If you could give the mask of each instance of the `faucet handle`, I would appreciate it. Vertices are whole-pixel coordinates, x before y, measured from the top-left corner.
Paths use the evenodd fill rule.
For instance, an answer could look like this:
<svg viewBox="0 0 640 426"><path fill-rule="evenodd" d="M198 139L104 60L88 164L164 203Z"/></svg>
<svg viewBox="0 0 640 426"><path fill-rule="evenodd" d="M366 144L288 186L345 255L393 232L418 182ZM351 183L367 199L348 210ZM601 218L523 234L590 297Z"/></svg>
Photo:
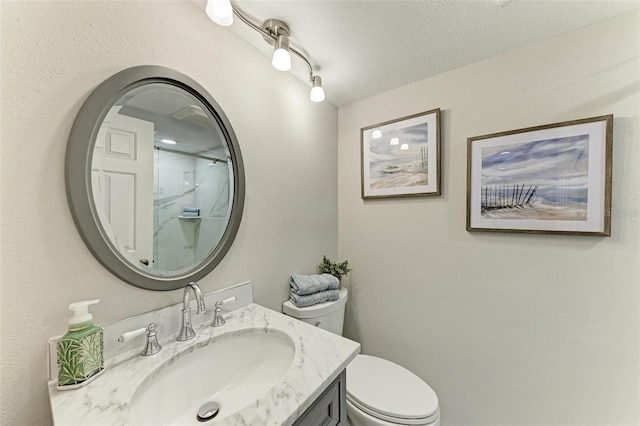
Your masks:
<svg viewBox="0 0 640 426"><path fill-rule="evenodd" d="M214 317L211 323L210 327L219 327L224 325L225 321L221 314L222 306L226 304L237 300L237 297L233 296L228 298L221 301L216 302L215 305Z"/></svg>
<svg viewBox="0 0 640 426"><path fill-rule="evenodd" d="M156 327L156 323L150 323L146 328L142 328L128 332L123 333L117 340L122 343L127 342L141 335L146 333L147 337L146 345L140 354L143 356L148 356L157 353L161 350L161 347L157 340Z"/></svg>
<svg viewBox="0 0 640 426"><path fill-rule="evenodd" d="M237 297L233 296L230 297L221 301L216 302L215 305L220 307L228 303L233 302L237 300Z"/></svg>
<svg viewBox="0 0 640 426"><path fill-rule="evenodd" d="M127 342L143 334L147 331L147 328L141 328L139 329L123 333L117 340L121 343Z"/></svg>

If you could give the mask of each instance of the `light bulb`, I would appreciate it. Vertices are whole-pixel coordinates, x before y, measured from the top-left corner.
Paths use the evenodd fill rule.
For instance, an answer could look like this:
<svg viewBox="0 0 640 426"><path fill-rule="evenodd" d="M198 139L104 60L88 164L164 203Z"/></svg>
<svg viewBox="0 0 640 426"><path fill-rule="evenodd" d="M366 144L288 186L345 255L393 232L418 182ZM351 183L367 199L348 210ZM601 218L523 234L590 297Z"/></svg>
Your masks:
<svg viewBox="0 0 640 426"><path fill-rule="evenodd" d="M291 60L290 55L288 51L283 49L278 49L274 51L272 59L272 64L274 68L280 71L289 71L291 68Z"/></svg>
<svg viewBox="0 0 640 426"><path fill-rule="evenodd" d="M325 100L325 96L324 91L322 85L321 76L314 76L312 80L312 86L310 94L310 100L313 102L321 102Z"/></svg>
<svg viewBox="0 0 640 426"><path fill-rule="evenodd" d="M276 69L280 71L289 71L291 68L291 57L289 51L289 43L287 35L279 35L275 43L275 49L272 58L272 66Z"/></svg>
<svg viewBox="0 0 640 426"><path fill-rule="evenodd" d="M315 87L311 89L310 98L311 102L321 102L325 100L325 95L322 87Z"/></svg>
<svg viewBox="0 0 640 426"><path fill-rule="evenodd" d="M403 150L409 150L409 145L406 143L404 143L402 144L400 149Z"/></svg>
<svg viewBox="0 0 640 426"><path fill-rule="evenodd" d="M374 129L372 133L372 139L380 139L382 137L382 133L381 130L377 129Z"/></svg>
<svg viewBox="0 0 640 426"><path fill-rule="evenodd" d="M230 26L233 22L233 9L230 0L207 0L206 10L205 8L207 14L212 21L222 26Z"/></svg>
<svg viewBox="0 0 640 426"><path fill-rule="evenodd" d="M399 139L396 137L395 137L390 140L390 145L398 145L399 143Z"/></svg>

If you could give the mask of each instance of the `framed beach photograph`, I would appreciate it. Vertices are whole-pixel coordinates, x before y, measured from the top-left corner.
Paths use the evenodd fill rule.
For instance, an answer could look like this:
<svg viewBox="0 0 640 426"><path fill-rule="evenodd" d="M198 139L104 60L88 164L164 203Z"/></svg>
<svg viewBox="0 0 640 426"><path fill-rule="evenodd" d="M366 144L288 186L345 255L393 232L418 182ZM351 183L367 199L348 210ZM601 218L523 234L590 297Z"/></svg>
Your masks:
<svg viewBox="0 0 640 426"><path fill-rule="evenodd" d="M467 231L488 231L610 236L613 115L602 116L510 131L469 138L467 145Z"/></svg>
<svg viewBox="0 0 640 426"><path fill-rule="evenodd" d="M361 194L363 199L395 197L440 195L440 108L366 127L361 129L361 169L362 179Z"/></svg>

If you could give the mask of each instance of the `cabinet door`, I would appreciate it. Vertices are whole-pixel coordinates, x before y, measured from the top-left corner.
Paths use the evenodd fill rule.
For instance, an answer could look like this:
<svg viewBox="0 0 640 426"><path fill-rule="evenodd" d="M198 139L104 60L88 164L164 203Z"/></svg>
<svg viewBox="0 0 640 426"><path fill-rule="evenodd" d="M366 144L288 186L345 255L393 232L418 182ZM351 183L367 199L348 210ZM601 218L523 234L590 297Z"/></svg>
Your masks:
<svg viewBox="0 0 640 426"><path fill-rule="evenodd" d="M294 426L325 426L346 425L347 420L346 407L346 371L343 371L310 407L295 421Z"/></svg>

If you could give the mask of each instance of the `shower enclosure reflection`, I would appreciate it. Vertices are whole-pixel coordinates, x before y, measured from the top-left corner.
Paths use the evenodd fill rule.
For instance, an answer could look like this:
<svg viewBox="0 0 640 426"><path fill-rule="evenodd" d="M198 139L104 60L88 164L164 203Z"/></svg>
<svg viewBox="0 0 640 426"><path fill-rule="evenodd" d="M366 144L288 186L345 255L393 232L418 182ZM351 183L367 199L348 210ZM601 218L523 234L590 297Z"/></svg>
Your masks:
<svg viewBox="0 0 640 426"><path fill-rule="evenodd" d="M166 150L157 145L154 154L154 200L153 223L153 263L149 266L159 273L180 270L195 264L208 256L221 238L226 226L230 209L230 176L232 172L230 162L212 156L198 155Z"/></svg>

